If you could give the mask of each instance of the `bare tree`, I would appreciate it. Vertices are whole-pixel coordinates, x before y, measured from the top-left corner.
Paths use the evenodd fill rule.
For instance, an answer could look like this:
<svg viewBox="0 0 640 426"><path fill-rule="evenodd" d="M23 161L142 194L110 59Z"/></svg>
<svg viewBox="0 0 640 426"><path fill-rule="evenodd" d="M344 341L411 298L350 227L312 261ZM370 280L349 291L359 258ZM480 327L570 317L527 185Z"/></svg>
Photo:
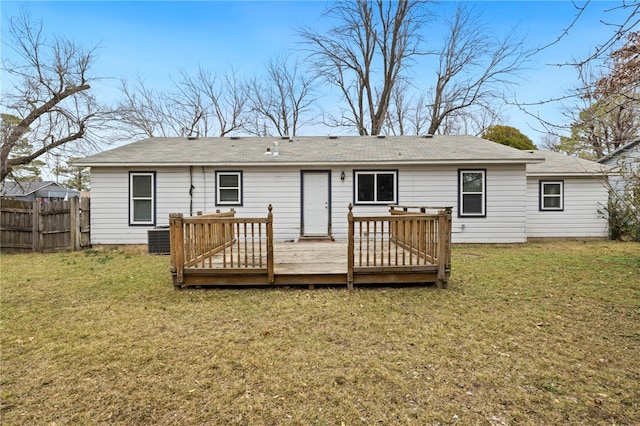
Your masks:
<svg viewBox="0 0 640 426"><path fill-rule="evenodd" d="M146 86L145 82L138 76L131 86L123 79L121 89L123 97L119 105L120 117L120 121L130 129L133 137L145 136L147 137L160 136L165 137L175 135L176 133L171 126L172 125L169 112L167 110L167 100L165 95Z"/></svg>
<svg viewBox="0 0 640 426"><path fill-rule="evenodd" d="M175 90L169 97L172 108L172 117L182 124L184 130L188 135L211 136L224 136L233 132L242 130L247 122L248 96L244 89L243 84L238 78L236 70L232 69L220 77L210 71L199 67L196 75L192 77L185 72L180 73L181 79L175 83Z"/></svg>
<svg viewBox="0 0 640 426"><path fill-rule="evenodd" d="M13 80L14 88L3 95L0 102L6 112L18 117L19 121L3 139L0 151L0 181L4 181L15 166L27 164L57 148L73 142L91 142L92 130L96 130L111 112L99 106L90 91L92 82L97 80L90 75L90 70L95 60L95 48L86 50L72 41L64 38L47 39L44 34L42 23L34 23L28 13L24 11L10 20L8 30L9 37L3 43L17 54L17 60L3 60L2 68ZM27 139L33 148L32 152L17 156L10 156L19 141Z"/></svg>
<svg viewBox="0 0 640 426"><path fill-rule="evenodd" d="M566 88L565 92L554 97L531 102L515 101L515 105L523 112L537 120L541 130L561 140L554 145L555 149L574 153L580 151L580 147L567 145L567 140L571 140L574 136L566 137L567 133L574 133L575 124L583 120L579 115L596 117L609 111L616 112L625 100L633 102L633 88L638 93L638 41L638 26L640 22L640 2L633 2L621 1L612 6L608 4L600 9L600 23L610 29L610 34L605 40L599 40L589 54L578 58L567 58L566 62L553 64L557 67L575 67L578 83L575 87ZM602 3L589 1L580 4L571 2L576 11L571 22L555 40L531 52L530 57L556 44L569 35L570 31L580 20L586 9L599 7ZM540 105L558 104L563 111L564 122L543 117L532 111ZM600 105L596 108L592 105L598 97L612 96L609 106ZM600 68L606 60L610 61L603 72L598 73L594 71ZM626 46L619 47L622 40L626 40ZM600 110L594 115L594 109ZM594 156L593 152L586 155Z"/></svg>
<svg viewBox="0 0 640 426"><path fill-rule="evenodd" d="M490 127L504 121L501 106L493 105L478 104L480 105L471 106L467 108L458 110L446 117L438 130L438 133L449 135L471 135L480 136Z"/></svg>
<svg viewBox="0 0 640 426"><path fill-rule="evenodd" d="M386 134L395 135L420 135L426 133L429 123L429 111L426 105L426 98L424 93L415 90L408 82L403 80L394 86L384 126L384 130Z"/></svg>
<svg viewBox="0 0 640 426"><path fill-rule="evenodd" d="M406 128L409 120L412 118L413 95L409 94L408 85L407 81L401 81L393 87L390 99L390 104L385 119L384 129L386 134L395 135L402 135L409 134L411 129Z"/></svg>
<svg viewBox="0 0 640 426"><path fill-rule="evenodd" d="M560 151L559 147L560 139L557 135L546 133L541 136L540 141L537 145L542 149L547 150L555 152L559 152Z"/></svg>
<svg viewBox="0 0 640 426"><path fill-rule="evenodd" d="M335 3L325 14L336 22L326 35L309 29L299 31L311 54L310 59L319 76L338 89L347 106L338 117L333 117L329 125L354 127L360 135L379 134L386 118L394 87L402 79L414 56L421 54L419 48L421 37L420 29L426 18L426 10L423 6L424 2L401 0L394 2L379 0L373 1L356 0Z"/></svg>
<svg viewBox="0 0 640 426"><path fill-rule="evenodd" d="M633 32L621 47L610 54L611 59L598 69L594 69L595 63L587 62L576 68L578 72L578 83L571 91L577 95L568 97L564 102L563 113L569 125L565 126L544 123L560 136L556 148L563 152L592 159L598 159L610 153L640 135L640 87L637 79L640 78L640 72L636 70L640 64L640 38ZM569 136L562 135L561 131L569 131Z"/></svg>
<svg viewBox="0 0 640 426"><path fill-rule="evenodd" d="M449 132L440 128L450 118L456 116L460 117L465 115L465 110L473 107L482 110L491 111L495 109L494 100L502 98L502 90L513 84L527 57L523 40L512 30L507 36L500 40L493 39L482 24L481 16L473 7L466 4L459 4L455 13L448 22L448 35L439 54L438 66L436 72L437 78L435 86L429 94L430 124L428 133L432 134Z"/></svg>
<svg viewBox="0 0 640 426"><path fill-rule="evenodd" d="M224 136L233 132L241 131L247 124L248 97L242 83L238 78L235 70L231 70L220 77L210 71L200 67L193 76L182 70L169 91L157 91L147 87L145 82L138 77L131 88L124 82L122 88L123 98L120 104L123 122L129 125L135 134L151 137L164 136Z"/></svg>
<svg viewBox="0 0 640 426"><path fill-rule="evenodd" d="M428 133L432 109L428 103L426 94L412 89L404 82L395 87L393 93L384 128L387 134L402 135L422 135ZM498 123L503 120L500 106L491 102L490 107L483 104L470 106L466 108L453 111L444 118L437 133L450 135L455 134L474 135L479 136L490 126Z"/></svg>
<svg viewBox="0 0 640 426"><path fill-rule="evenodd" d="M296 60L291 60L287 55L273 59L269 62L266 69L266 74L263 78L255 77L247 82L246 89L252 114L252 118L246 130L253 134L266 136L272 133L276 133L281 136L295 136L303 125L309 123L310 119L304 116L315 102L313 84L314 77L304 72L301 64Z"/></svg>
<svg viewBox="0 0 640 426"><path fill-rule="evenodd" d="M633 35L634 31L637 32L637 28L640 23L640 3L637 1L623 1L613 7L608 7L604 10L600 22L605 25L613 29L611 36L598 45L589 56L580 60L568 62L560 65L580 67L586 64L591 63L609 55L612 50L614 50L620 41ZM606 16L607 13L621 11L628 12L624 19L620 22L612 22ZM578 11L574 23L578 20L591 1L589 0L581 7L574 4Z"/></svg>

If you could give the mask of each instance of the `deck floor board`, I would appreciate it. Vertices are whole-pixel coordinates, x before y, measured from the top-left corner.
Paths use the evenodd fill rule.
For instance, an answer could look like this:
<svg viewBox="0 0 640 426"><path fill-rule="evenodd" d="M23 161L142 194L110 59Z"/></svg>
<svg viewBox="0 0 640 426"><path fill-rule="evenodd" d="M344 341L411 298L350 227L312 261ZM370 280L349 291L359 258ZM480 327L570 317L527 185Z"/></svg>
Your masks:
<svg viewBox="0 0 640 426"><path fill-rule="evenodd" d="M325 241L303 241L305 242L274 243L274 270L275 274L347 274L347 242Z"/></svg>
<svg viewBox="0 0 640 426"><path fill-rule="evenodd" d="M336 241L300 241L296 242L274 242L274 274L285 275L346 274L348 269L347 258L347 243ZM219 253L211 258L204 259L197 264L187 268L194 270L223 268L223 257ZM227 255L225 259L227 267L238 268L244 261L244 255L236 250L233 255ZM369 266L375 266L383 268L388 265L388 253L385 249L382 260L380 255L374 260L372 255L369 259ZM417 260L415 254L411 260L408 252L399 248L397 254L401 262L404 254L406 266L417 265ZM266 263L266 248L263 254L262 266L256 260L255 267L265 267ZM355 257L355 265L359 268L360 254L356 246ZM366 256L362 255L363 266L366 266ZM391 257L397 256L394 251ZM230 262L233 256L233 267Z"/></svg>

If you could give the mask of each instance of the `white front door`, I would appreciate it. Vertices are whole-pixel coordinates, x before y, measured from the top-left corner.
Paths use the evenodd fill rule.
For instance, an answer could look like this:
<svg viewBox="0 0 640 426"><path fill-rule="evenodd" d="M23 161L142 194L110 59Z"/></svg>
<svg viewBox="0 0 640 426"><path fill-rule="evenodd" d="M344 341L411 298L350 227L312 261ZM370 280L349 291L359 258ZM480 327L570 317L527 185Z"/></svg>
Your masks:
<svg viewBox="0 0 640 426"><path fill-rule="evenodd" d="M302 210L303 236L329 236L329 213L330 209L329 202L329 190L330 172L324 171L319 172L311 171L302 172Z"/></svg>

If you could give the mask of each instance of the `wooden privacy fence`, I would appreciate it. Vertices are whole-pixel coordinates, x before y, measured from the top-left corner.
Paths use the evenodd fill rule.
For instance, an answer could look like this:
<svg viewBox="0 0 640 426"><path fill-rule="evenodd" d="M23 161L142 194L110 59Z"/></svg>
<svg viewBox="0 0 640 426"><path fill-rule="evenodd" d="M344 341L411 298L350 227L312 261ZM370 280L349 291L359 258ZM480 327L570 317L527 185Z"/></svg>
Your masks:
<svg viewBox="0 0 640 426"><path fill-rule="evenodd" d="M355 217L352 212L352 205L349 205L348 222L348 286L352 287L356 274L415 274L423 273L427 275L435 272L437 287L446 287L451 264L451 208L439 208L436 214L428 214L425 207L405 207L391 206L389 216L363 216ZM415 209L419 211L409 211Z"/></svg>
<svg viewBox="0 0 640 426"><path fill-rule="evenodd" d="M207 273L211 276L216 275L241 275L245 273L254 276L261 273L265 273L269 284L274 282L272 213L272 206L269 205L267 218L236 218L234 210L224 213L217 213L184 218L180 213L170 214L171 271L174 277L174 284L181 285L184 281L185 268L195 275Z"/></svg>
<svg viewBox="0 0 640 426"><path fill-rule="evenodd" d="M4 252L46 252L78 250L90 246L90 199L73 197L66 201L58 201L47 203L36 201L29 201L2 199L0 203L0 249Z"/></svg>

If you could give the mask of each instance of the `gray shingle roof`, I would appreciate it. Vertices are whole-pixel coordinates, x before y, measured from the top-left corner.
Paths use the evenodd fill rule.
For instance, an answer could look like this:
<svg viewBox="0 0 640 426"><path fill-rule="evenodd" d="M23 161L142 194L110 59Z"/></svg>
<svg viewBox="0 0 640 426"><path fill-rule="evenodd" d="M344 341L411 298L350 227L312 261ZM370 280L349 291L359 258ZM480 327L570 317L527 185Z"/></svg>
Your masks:
<svg viewBox="0 0 640 426"><path fill-rule="evenodd" d="M613 152L599 159L597 163L609 163L609 160L616 158L626 153L631 151L633 149L639 149L636 147L640 146L640 138L636 138L638 139L633 140L619 148Z"/></svg>
<svg viewBox="0 0 640 426"><path fill-rule="evenodd" d="M324 137L294 137L291 141L275 137L207 138L190 139L184 138L149 138L78 160L74 164L80 166L106 166L217 165L222 164L226 165L309 164L425 163L478 163L482 162L503 163L523 163L538 162L542 160L537 154L515 149L473 136L436 136L428 138L423 137L391 136L384 137L368 136L340 136L336 138ZM266 155L267 147L273 152L275 148L274 142L278 143L278 155Z"/></svg>
<svg viewBox="0 0 640 426"><path fill-rule="evenodd" d="M23 181L19 182L11 181L4 181L0 187L0 195L10 197L21 197L30 195L35 193L39 196L51 196L55 197L68 195L71 196L79 196L79 192L62 186L53 181Z"/></svg>
<svg viewBox="0 0 640 426"><path fill-rule="evenodd" d="M0 191L1 194L5 196L22 196L29 195L41 189L45 188L49 186L54 186L59 187L55 182L51 181L26 181L20 182L10 181L6 181L2 183L2 188Z"/></svg>
<svg viewBox="0 0 640 426"><path fill-rule="evenodd" d="M544 158L544 163L532 164L527 164L527 174L532 176L541 175L599 175L606 174L609 170L609 168L595 162L551 151L538 150L534 151L536 155Z"/></svg>

